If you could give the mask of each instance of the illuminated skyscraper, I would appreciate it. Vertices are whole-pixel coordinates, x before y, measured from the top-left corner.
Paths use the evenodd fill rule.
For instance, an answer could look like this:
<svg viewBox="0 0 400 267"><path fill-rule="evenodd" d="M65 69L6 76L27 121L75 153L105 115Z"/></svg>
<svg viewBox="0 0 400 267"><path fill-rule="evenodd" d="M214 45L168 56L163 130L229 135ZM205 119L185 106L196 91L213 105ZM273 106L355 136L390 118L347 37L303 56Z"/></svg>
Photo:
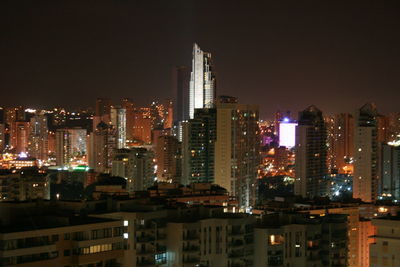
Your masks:
<svg viewBox="0 0 400 267"><path fill-rule="evenodd" d="M355 124L354 133L354 166L353 189L353 198L359 198L363 201L368 202L372 202L377 199L378 191L378 159L379 155L378 148L378 127L377 118L378 114L375 105L371 103L367 103L356 112L354 119Z"/></svg>
<svg viewBox="0 0 400 267"><path fill-rule="evenodd" d="M116 138L117 142L117 147L118 149L125 148L126 146L126 109L119 107L112 107L111 110L111 123L115 129Z"/></svg>
<svg viewBox="0 0 400 267"><path fill-rule="evenodd" d="M327 172L327 147L326 143L327 139L325 122L322 113L319 109L312 105L303 111L299 113L298 125L296 129L296 144L295 149L296 153L295 170L295 194L307 198L312 198L320 196L325 196L327 193L327 185L325 179Z"/></svg>
<svg viewBox="0 0 400 267"><path fill-rule="evenodd" d="M189 118L192 119L194 118L195 109L212 108L214 105L216 94L216 86L215 75L213 71L213 66L211 57L211 53L203 52L197 44L195 43L193 47L192 70L190 80L189 103Z"/></svg>
<svg viewBox="0 0 400 267"><path fill-rule="evenodd" d="M215 162L214 166L215 170L215 177L214 182L228 190L231 195L236 197L241 208L246 208L254 205L255 199L255 185L257 177L257 172L260 162L259 152L260 140L258 122L259 115L258 106L252 105L238 104L237 99L233 97L221 96L216 106L217 114L215 150Z"/></svg>

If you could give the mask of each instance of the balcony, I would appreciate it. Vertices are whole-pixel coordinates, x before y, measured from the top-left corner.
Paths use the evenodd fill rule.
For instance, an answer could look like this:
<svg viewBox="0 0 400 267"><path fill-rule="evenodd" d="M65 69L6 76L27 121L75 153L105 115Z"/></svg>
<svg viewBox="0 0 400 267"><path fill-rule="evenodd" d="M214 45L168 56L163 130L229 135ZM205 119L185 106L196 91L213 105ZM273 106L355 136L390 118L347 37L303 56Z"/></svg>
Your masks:
<svg viewBox="0 0 400 267"><path fill-rule="evenodd" d="M0 258L7 257L14 257L26 255L36 254L47 253L53 251L57 251L56 245L54 244L45 244L41 245L38 245L30 247L17 248L10 250L0 251Z"/></svg>
<svg viewBox="0 0 400 267"><path fill-rule="evenodd" d="M123 242L123 237L121 236L117 236L119 237L112 237L104 238L89 240L77 240L73 241L74 248L75 247L79 248L84 247L94 246L96 245L109 244Z"/></svg>

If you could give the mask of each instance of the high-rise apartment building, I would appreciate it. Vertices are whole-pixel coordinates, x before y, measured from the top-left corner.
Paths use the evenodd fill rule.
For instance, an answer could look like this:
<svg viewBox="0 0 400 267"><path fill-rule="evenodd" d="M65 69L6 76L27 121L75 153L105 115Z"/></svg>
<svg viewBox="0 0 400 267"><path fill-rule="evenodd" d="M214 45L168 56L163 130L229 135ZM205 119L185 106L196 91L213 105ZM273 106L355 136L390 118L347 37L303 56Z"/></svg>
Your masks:
<svg viewBox="0 0 400 267"><path fill-rule="evenodd" d="M320 196L325 196L327 193L327 184L325 179L327 174L327 144L326 127L322 113L319 109L312 105L303 111L299 113L298 125L296 129L296 144L295 149L296 153L295 170L295 194L307 198L312 198Z"/></svg>
<svg viewBox="0 0 400 267"><path fill-rule="evenodd" d="M253 205L255 200L255 187L257 176L257 171L260 163L259 152L260 143L258 122L259 114L258 106L252 105L238 104L237 99L233 97L220 96L216 105L217 118L216 129L214 176L214 182L219 185L228 190L230 194L238 199L241 208L245 208Z"/></svg>
<svg viewBox="0 0 400 267"><path fill-rule="evenodd" d="M115 107L115 106L111 108L111 114L110 112L111 120L111 125L114 127L116 136L117 146L118 149L125 148L126 146L126 109L119 107Z"/></svg>
<svg viewBox="0 0 400 267"><path fill-rule="evenodd" d="M154 153L150 150L145 149L147 148L136 147L138 148L126 149L120 149L116 151L114 157L113 157L111 174L114 176L124 177L127 181L127 191L131 193L138 191L145 190L154 184L155 177L154 162Z"/></svg>
<svg viewBox="0 0 400 267"><path fill-rule="evenodd" d="M28 150L29 126L29 122L22 121L18 121L13 123L13 139L15 151L18 154L22 152L26 153Z"/></svg>
<svg viewBox="0 0 400 267"><path fill-rule="evenodd" d="M144 112L140 110L136 110L134 113L133 137L134 140L145 144L150 144L152 140L152 119Z"/></svg>
<svg viewBox="0 0 400 267"><path fill-rule="evenodd" d="M96 100L95 109L95 113L93 117L93 128L94 130L101 121L102 121L106 123L107 124L111 123L111 100L107 98L97 98Z"/></svg>
<svg viewBox="0 0 400 267"><path fill-rule="evenodd" d="M190 183L201 182L206 182L215 183L215 170L214 166L215 162L215 151L216 129L216 109L196 109L193 119L189 120L188 127L188 134L186 135L188 139L188 147L187 145L189 159L184 163L188 164L189 172L189 177L188 179Z"/></svg>
<svg viewBox="0 0 400 267"><path fill-rule="evenodd" d="M173 125L173 116L174 112L173 107L173 102L171 100L167 100L167 102L165 106L165 111L164 129L172 129Z"/></svg>
<svg viewBox="0 0 400 267"><path fill-rule="evenodd" d="M28 149L29 155L39 160L43 161L48 159L49 150L48 145L48 134L49 136L47 117L44 113L40 113L34 115L30 120L29 141L28 145Z"/></svg>
<svg viewBox="0 0 400 267"><path fill-rule="evenodd" d="M94 130L89 136L88 155L88 159L89 167L93 169L97 172L104 173L109 172L114 153L114 149L116 149L116 142L115 138L114 129L109 125L104 122L100 122Z"/></svg>
<svg viewBox="0 0 400 267"><path fill-rule="evenodd" d="M390 141L396 140L399 135L400 137L400 112L394 112L396 113L391 113L388 115L389 131L389 137Z"/></svg>
<svg viewBox="0 0 400 267"><path fill-rule="evenodd" d="M157 176L157 180L163 182L180 182L181 172L181 146L179 141L173 136L162 135L158 137L156 150Z"/></svg>
<svg viewBox="0 0 400 267"><path fill-rule="evenodd" d="M7 145L15 149L17 145L17 135L16 122L24 122L25 120L25 112L23 107L15 107L11 108L6 108L5 111L5 123L7 124L8 128L9 137L8 140L9 141Z"/></svg>
<svg viewBox="0 0 400 267"><path fill-rule="evenodd" d="M334 138L332 146L333 148L334 164L334 168L340 173L352 173L352 166L351 162L354 154L354 124L353 115L346 113L342 113L335 115L334 128Z"/></svg>
<svg viewBox="0 0 400 267"><path fill-rule="evenodd" d="M95 116L99 116L100 117L110 115L111 109L111 100L107 98L97 98L96 101L95 112Z"/></svg>
<svg viewBox="0 0 400 267"><path fill-rule="evenodd" d="M205 52L204 53L196 43L193 45L192 64L192 70L190 78L189 105L189 118L193 120L195 113L195 109L210 108L214 106L216 95L216 87L215 74L213 71L213 65L210 53Z"/></svg>
<svg viewBox="0 0 400 267"><path fill-rule="evenodd" d="M127 141L132 141L133 137L134 116L134 105L131 99L127 98L124 98L122 101L122 109L123 107L126 111L126 137Z"/></svg>
<svg viewBox="0 0 400 267"><path fill-rule="evenodd" d="M353 189L353 198L359 198L363 201L368 202L372 202L377 199L378 191L378 166L379 162L378 159L379 155L378 148L377 116L378 114L375 105L371 103L368 103L361 107L356 113L354 119L355 126L354 131L354 166Z"/></svg>
<svg viewBox="0 0 400 267"><path fill-rule="evenodd" d="M87 130L79 128L64 128L56 130L56 161L58 166L69 166L71 162L74 157L78 157L86 155L87 145L86 140L87 142Z"/></svg>
<svg viewBox="0 0 400 267"><path fill-rule="evenodd" d="M181 121L185 121L189 119L189 96L190 72L190 68L186 66L178 66L173 68L172 73L172 90L174 94L175 98L173 102L174 106L174 121L177 122Z"/></svg>

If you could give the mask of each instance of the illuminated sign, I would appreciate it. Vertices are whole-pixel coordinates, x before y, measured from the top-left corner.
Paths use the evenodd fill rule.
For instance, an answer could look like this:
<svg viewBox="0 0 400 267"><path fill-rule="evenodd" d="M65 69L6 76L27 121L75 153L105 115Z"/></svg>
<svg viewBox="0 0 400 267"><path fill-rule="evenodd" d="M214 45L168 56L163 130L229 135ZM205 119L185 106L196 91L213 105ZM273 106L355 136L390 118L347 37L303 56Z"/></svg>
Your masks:
<svg viewBox="0 0 400 267"><path fill-rule="evenodd" d="M279 145L285 147L290 148L295 146L295 139L296 129L297 123L291 122L286 118L279 124Z"/></svg>

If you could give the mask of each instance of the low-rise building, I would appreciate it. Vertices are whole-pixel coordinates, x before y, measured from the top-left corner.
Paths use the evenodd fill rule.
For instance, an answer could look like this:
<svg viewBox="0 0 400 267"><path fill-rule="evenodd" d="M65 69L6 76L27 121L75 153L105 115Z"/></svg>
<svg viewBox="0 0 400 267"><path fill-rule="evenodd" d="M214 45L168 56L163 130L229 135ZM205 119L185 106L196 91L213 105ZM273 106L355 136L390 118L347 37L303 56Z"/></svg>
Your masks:
<svg viewBox="0 0 400 267"><path fill-rule="evenodd" d="M124 253L124 241L123 237L124 231L123 221L92 217L71 215L67 216L56 215L56 211L52 210L52 215L49 213L35 215L33 211L27 211L28 209L36 210L36 203L3 203L0 209L0 215L8 214L17 209L18 216L2 216L0 232L0 266L25 267L60 266L69 266L73 267L84 266L89 266L104 267L115 266L123 261Z"/></svg>
<svg viewBox="0 0 400 267"><path fill-rule="evenodd" d="M373 219L372 224L377 228L377 232L375 238L375 243L370 245L370 267L387 266L400 266L400 257L399 253L400 249L400 217L396 216L390 216L385 218Z"/></svg>

